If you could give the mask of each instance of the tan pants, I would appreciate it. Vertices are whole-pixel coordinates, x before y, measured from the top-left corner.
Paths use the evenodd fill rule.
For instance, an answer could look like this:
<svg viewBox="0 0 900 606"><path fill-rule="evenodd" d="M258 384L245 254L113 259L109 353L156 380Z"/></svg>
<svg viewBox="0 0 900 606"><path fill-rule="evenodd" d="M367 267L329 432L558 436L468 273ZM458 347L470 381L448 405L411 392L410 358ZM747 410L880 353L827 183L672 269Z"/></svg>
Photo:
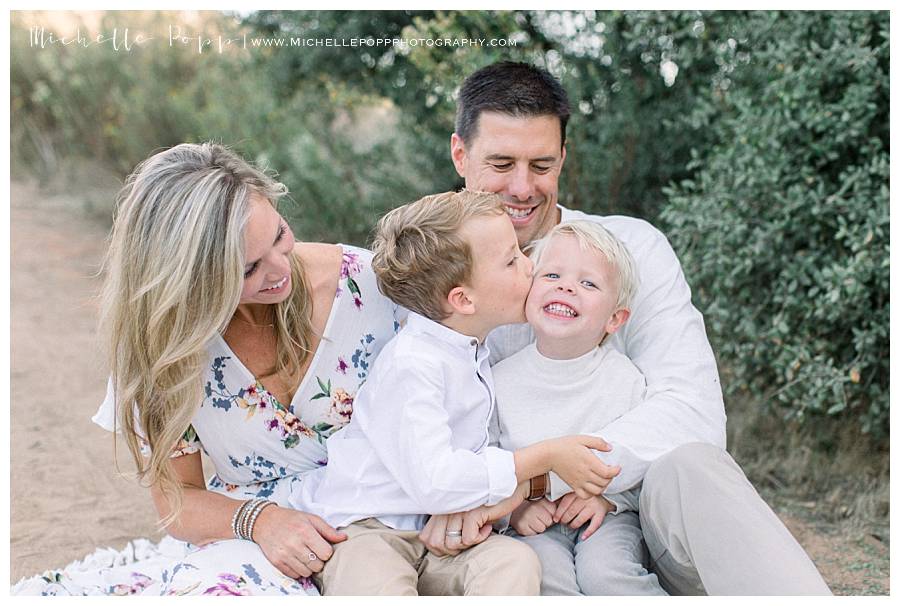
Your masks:
<svg viewBox="0 0 900 606"><path fill-rule="evenodd" d="M541 572L539 560L530 547L510 537L492 535L483 542L455 556L438 557L430 553L419 539L417 531L404 531L392 529L369 517L342 529L349 537L346 541L334 545L334 554L326 563L324 569L313 578L324 595L539 595Z"/></svg>

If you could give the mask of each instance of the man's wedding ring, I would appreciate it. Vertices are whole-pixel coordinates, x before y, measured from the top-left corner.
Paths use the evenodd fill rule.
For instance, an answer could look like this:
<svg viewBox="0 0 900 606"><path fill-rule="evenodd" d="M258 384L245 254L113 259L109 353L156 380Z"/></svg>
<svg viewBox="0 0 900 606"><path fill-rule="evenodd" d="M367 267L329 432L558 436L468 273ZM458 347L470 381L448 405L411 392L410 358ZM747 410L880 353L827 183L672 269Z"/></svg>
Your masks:
<svg viewBox="0 0 900 606"><path fill-rule="evenodd" d="M446 536L449 537L461 537L463 533L459 530L451 531L453 530L449 531L446 531Z"/></svg>
<svg viewBox="0 0 900 606"><path fill-rule="evenodd" d="M318 558L315 553L311 552L308 555L309 562L310 561L314 561L318 559Z"/></svg>

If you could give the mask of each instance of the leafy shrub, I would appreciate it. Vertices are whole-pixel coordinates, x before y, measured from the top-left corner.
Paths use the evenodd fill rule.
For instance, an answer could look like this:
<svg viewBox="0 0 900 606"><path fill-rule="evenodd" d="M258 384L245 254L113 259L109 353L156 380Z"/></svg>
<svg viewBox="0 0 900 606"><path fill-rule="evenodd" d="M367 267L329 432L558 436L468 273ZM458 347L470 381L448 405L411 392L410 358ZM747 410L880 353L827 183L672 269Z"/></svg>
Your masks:
<svg viewBox="0 0 900 606"><path fill-rule="evenodd" d="M809 415L837 415L876 437L887 437L889 421L889 50L887 13L751 13L733 48L753 48L752 61L731 73L730 85L698 104L694 117L710 126L715 144L696 150L691 165L696 174L668 189L669 203L662 212L665 229L681 259L716 348L728 372L724 382L730 392L747 389L780 406L788 417L800 420Z"/></svg>

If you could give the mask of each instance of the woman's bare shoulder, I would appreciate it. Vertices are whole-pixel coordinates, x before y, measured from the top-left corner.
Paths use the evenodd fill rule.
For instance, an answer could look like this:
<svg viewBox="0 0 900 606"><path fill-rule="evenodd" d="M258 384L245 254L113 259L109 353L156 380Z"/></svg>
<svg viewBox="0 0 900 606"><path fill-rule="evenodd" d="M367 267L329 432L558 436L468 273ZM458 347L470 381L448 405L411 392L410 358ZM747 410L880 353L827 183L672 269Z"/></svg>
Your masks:
<svg viewBox="0 0 900 606"><path fill-rule="evenodd" d="M296 242L294 248L295 253L300 258L307 273L307 277L314 289L318 285L336 283L337 277L340 273L343 251L340 245L324 243Z"/></svg>

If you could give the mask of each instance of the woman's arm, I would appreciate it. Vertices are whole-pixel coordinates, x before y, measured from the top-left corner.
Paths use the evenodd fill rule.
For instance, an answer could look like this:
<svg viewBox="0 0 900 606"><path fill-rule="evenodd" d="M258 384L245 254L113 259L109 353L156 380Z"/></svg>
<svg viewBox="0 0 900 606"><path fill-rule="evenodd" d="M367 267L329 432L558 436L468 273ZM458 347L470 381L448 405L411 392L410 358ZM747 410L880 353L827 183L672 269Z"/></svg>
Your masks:
<svg viewBox="0 0 900 606"><path fill-rule="evenodd" d="M269 561L282 573L292 578L307 577L320 570L333 553L331 544L346 540L346 535L333 529L317 516L275 505L264 508L256 521L252 538L258 544ZM231 526L233 515L243 502L205 489L200 453L195 453L174 458L170 461L183 489L183 505L181 513L166 529L173 537L198 545L235 538ZM151 494L160 517L164 518L171 512L167 499L157 486L152 486Z"/></svg>

